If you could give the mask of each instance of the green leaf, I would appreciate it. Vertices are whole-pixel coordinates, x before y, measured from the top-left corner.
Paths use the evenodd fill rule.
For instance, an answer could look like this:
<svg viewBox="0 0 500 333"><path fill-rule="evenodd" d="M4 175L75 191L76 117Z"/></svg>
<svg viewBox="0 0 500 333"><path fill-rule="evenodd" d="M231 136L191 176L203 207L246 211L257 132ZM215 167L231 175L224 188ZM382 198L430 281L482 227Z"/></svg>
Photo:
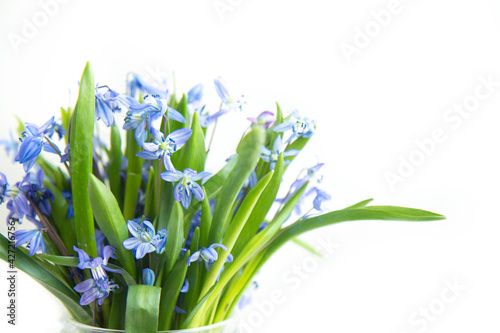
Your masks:
<svg viewBox="0 0 500 333"><path fill-rule="evenodd" d="M373 201L373 199L367 199L355 204L350 206L344 209L351 209L364 207L368 205L369 203Z"/></svg>
<svg viewBox="0 0 500 333"><path fill-rule="evenodd" d="M235 166L224 183L217 197L209 239L209 243L218 243L221 239L228 219L231 212L231 208L245 182L255 168L260 157L260 153L265 139L265 134L261 128L256 127L245 136L239 144L237 149L238 159Z"/></svg>
<svg viewBox="0 0 500 333"><path fill-rule="evenodd" d="M78 247L85 251L89 255L93 257L97 257L97 253L94 230L94 221L88 193L89 178L92 173L93 151L94 113L95 105L94 82L92 70L90 63L87 63L80 81L79 96L72 119L71 128L70 151L71 163L72 195L74 204L74 215Z"/></svg>
<svg viewBox="0 0 500 333"><path fill-rule="evenodd" d="M237 256L248 243L251 238L256 235L261 224L265 219L276 198L282 180L283 172L283 164L284 162L283 155L281 154L275 168L273 177L259 199L240 234L237 242L232 252L233 256Z"/></svg>
<svg viewBox="0 0 500 333"><path fill-rule="evenodd" d="M179 259L171 271L168 275L164 284L160 302L160 311L161 315L159 323L159 330L165 330L170 329L172 319L175 305L179 296L179 293L184 283L188 267L187 260L190 254L189 250L183 257Z"/></svg>
<svg viewBox="0 0 500 333"><path fill-rule="evenodd" d="M167 239L165 249L166 261L164 270L164 274L168 274L172 269L179 256L182 246L184 239L184 234L183 227L184 223L182 206L179 202L175 202L172 209L171 214L167 228Z"/></svg>
<svg viewBox="0 0 500 333"><path fill-rule="evenodd" d="M123 215L126 221L135 218L138 195L142 179L142 171L143 159L136 156L136 155L141 149L137 143L134 136L134 131L127 131L127 158L128 162L127 167L127 175L125 187L125 191L123 209Z"/></svg>
<svg viewBox="0 0 500 333"><path fill-rule="evenodd" d="M209 290L216 281L223 267L237 240L240 233L251 214L265 188L269 183L275 172L271 171L256 184L249 192L242 203L231 222L227 231L224 236L223 242L227 249L226 251L220 251L217 261L213 265L205 281L205 284L202 293L202 295Z"/></svg>
<svg viewBox="0 0 500 333"><path fill-rule="evenodd" d="M89 190L88 194L90 198L92 208L97 224L108 240L111 246L115 248L117 257L120 262L133 277L136 277L135 260L132 251L128 250L123 247L123 241L129 238L128 230L124 219L115 198L111 192L102 182L92 175L89 181Z"/></svg>
<svg viewBox="0 0 500 333"><path fill-rule="evenodd" d="M198 117L198 113L196 111L193 117L192 126L191 124L192 133L191 137L180 151L180 156L177 163L177 169L183 171L186 167L199 172L203 171L205 167L206 152L205 147L205 139L203 131L199 123Z"/></svg>
<svg viewBox="0 0 500 333"><path fill-rule="evenodd" d="M68 144L69 125L71 121L71 109L69 106L66 111L65 109L61 107L61 119L63 128L65 131L64 138L65 144Z"/></svg>
<svg viewBox="0 0 500 333"><path fill-rule="evenodd" d="M66 200L61 193L58 188L54 186L51 182L45 180L43 185L52 192L54 196L54 200L51 204L51 210L50 221L57 231L67 250L70 251L76 243L76 234L74 220L73 218L68 218L68 204Z"/></svg>
<svg viewBox="0 0 500 333"><path fill-rule="evenodd" d="M152 217L156 215L156 199L155 195L156 191L156 176L155 169L151 166L149 169L147 187L146 185L145 200L144 215L150 217Z"/></svg>
<svg viewBox="0 0 500 333"><path fill-rule="evenodd" d="M323 257L320 252L318 252L315 248L305 241L302 240L298 238L294 238L293 240L292 238L292 242L309 252L319 258L323 258Z"/></svg>
<svg viewBox="0 0 500 333"><path fill-rule="evenodd" d="M212 222L212 212L208 196L204 188L204 198L202 202L201 216L200 225L200 239L199 243L201 247L209 247L208 239Z"/></svg>
<svg viewBox="0 0 500 333"><path fill-rule="evenodd" d="M216 286L213 286L206 294L196 305L193 309L188 315L181 328L183 329L199 327L198 323L199 319L203 314L203 308L205 307L208 300L212 295L213 291L214 291Z"/></svg>
<svg viewBox="0 0 500 333"><path fill-rule="evenodd" d="M201 281L200 280L201 275L200 272L200 265L194 264L189 266L187 274L187 278L189 283L189 289L185 296L182 304L185 311L189 313L197 300L197 296L199 295ZM190 246L190 253L198 252L199 246L200 228L196 228L193 234ZM185 318L181 315L181 324Z"/></svg>
<svg viewBox="0 0 500 333"><path fill-rule="evenodd" d="M127 288L121 288L114 291L111 296L112 298L110 314L108 328L113 329L119 330L123 330L125 326L125 316L122 314L126 313Z"/></svg>
<svg viewBox="0 0 500 333"><path fill-rule="evenodd" d="M107 172L108 177L111 191L115 197L118 203L122 203L123 197L123 192L121 188L121 172L122 158L121 141L121 137L119 129L115 126L111 126L110 140L109 161Z"/></svg>
<svg viewBox="0 0 500 333"><path fill-rule="evenodd" d="M183 94L182 98L174 109L176 110L182 114L186 121L185 123L178 122L173 120L169 120L170 133L176 130L189 127L190 123L190 116L189 112L188 107L187 97ZM174 153L173 157L176 155Z"/></svg>
<svg viewBox="0 0 500 333"><path fill-rule="evenodd" d="M128 290L125 319L125 329L127 333L156 333L158 330L159 308L161 288L153 286L143 285L137 285L133 286L130 286Z"/></svg>

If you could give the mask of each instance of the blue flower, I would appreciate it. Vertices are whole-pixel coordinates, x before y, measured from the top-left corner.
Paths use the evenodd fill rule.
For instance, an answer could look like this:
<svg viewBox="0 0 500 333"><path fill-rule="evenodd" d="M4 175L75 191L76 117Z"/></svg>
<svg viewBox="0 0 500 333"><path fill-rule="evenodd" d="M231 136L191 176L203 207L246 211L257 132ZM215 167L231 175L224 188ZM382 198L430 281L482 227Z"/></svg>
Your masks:
<svg viewBox="0 0 500 333"><path fill-rule="evenodd" d="M24 178L21 182L17 182L14 186L9 186L5 175L0 173L0 203L4 202L6 198L8 198L7 207L11 212L8 216L8 220L12 218L20 220L26 215L33 216L33 208L29 204L28 199L25 194L21 187L22 184L28 182L31 174L26 174Z"/></svg>
<svg viewBox="0 0 500 333"><path fill-rule="evenodd" d="M136 156L149 160L159 159L163 158L164 166L167 171L174 171L175 169L169 157L175 152L181 148L191 136L193 130L185 128L177 130L171 133L165 138L163 133L151 127L151 134L153 137L153 142L145 142L141 145L145 150L136 154Z"/></svg>
<svg viewBox="0 0 500 333"><path fill-rule="evenodd" d="M21 142L19 146L19 150L14 160L22 164L25 172L29 172L43 149L48 152L55 153L54 149L50 145L46 145L45 137L50 135L52 125L54 124L54 117L53 117L40 127L30 123L25 123L25 130L22 134Z"/></svg>
<svg viewBox="0 0 500 333"><path fill-rule="evenodd" d="M205 266L208 271L215 262L218 258L218 254L215 248L220 248L227 252L227 248L223 244L215 243L206 248L202 248L191 255L188 259L188 267L192 263L198 261L200 262L203 261L205 262ZM226 262L231 262L233 259L231 253L227 258Z"/></svg>
<svg viewBox="0 0 500 333"><path fill-rule="evenodd" d="M95 115L97 120L102 120L107 127L109 127L114 124L114 112L121 112L121 105L128 106L131 101L120 95L120 94L106 86L99 86L96 83L95 92Z"/></svg>
<svg viewBox="0 0 500 333"><path fill-rule="evenodd" d="M80 300L80 305L87 305L97 299L99 305L102 305L103 301L109 294L112 291L118 286L111 281L106 272L106 271L119 274L122 274L122 271L109 268L107 266L109 258L114 254L115 249L109 245L104 247L103 252L103 257L98 257L92 260L86 253L86 252L73 246L73 249L78 253L79 261L78 267L82 270L86 269L90 269L92 277L80 283L74 287L74 290L83 294Z"/></svg>
<svg viewBox="0 0 500 333"><path fill-rule="evenodd" d="M65 190L61 191L62 196L66 199L67 205L68 205L67 218L73 218L74 216L74 211L73 204L72 195L71 191L68 191Z"/></svg>
<svg viewBox="0 0 500 333"><path fill-rule="evenodd" d="M216 121L217 119L227 113L225 110L220 110L213 114L209 114L209 112L205 109L204 105L198 112L200 125L201 127L206 128Z"/></svg>
<svg viewBox="0 0 500 333"><path fill-rule="evenodd" d="M74 287L74 290L80 293L83 293L79 303L83 306L87 305L91 303L97 299L97 303L101 306L105 298L109 296L110 292L114 291L119 285L112 283L114 282L107 277L104 279L100 279L96 280L92 278L90 278L78 284Z"/></svg>
<svg viewBox="0 0 500 333"><path fill-rule="evenodd" d="M301 117L298 111L294 110L290 115L289 119L277 125L273 129L273 131L278 132L284 132L292 130L292 134L286 142L290 142L297 137L301 136L307 138L311 137L315 131L315 121L309 119L305 117Z"/></svg>
<svg viewBox="0 0 500 333"><path fill-rule="evenodd" d="M134 73L129 73L127 79L127 94L134 98L138 98L138 92L142 92L146 95L157 95L164 99L168 99L169 93L167 87L166 80L163 80L163 82L156 82L158 86L156 86L146 83L145 80L138 75Z"/></svg>
<svg viewBox="0 0 500 333"><path fill-rule="evenodd" d="M0 145L3 145L5 150L5 152L9 157L11 156L11 152L17 152L19 145L19 140L14 138L11 131L9 131L9 139L4 139L0 140ZM15 158L15 153L14 156Z"/></svg>
<svg viewBox="0 0 500 333"><path fill-rule="evenodd" d="M324 201L326 201L331 200L331 196L326 192L322 190L317 187L313 187L305 194L308 196L314 193L316 194L316 195L313 201L313 205L314 209L320 212L322 211L322 207L321 207Z"/></svg>
<svg viewBox="0 0 500 333"><path fill-rule="evenodd" d="M164 232L156 236L154 228L150 221L145 220L140 224L132 220L127 220L127 226L132 236L123 242L124 248L131 250L135 250L135 255L136 259L142 259L146 254L150 253L164 249L164 244L166 241L166 233Z"/></svg>
<svg viewBox="0 0 500 333"><path fill-rule="evenodd" d="M174 197L176 201L181 201L183 207L188 208L191 202L192 195L199 201L202 201L204 197L204 193L202 187L194 181L202 180L203 184L211 175L211 173L205 171L198 173L195 171L187 168L182 172L176 170L172 171L166 171L161 174L161 178L169 182L175 182L179 181L174 189Z"/></svg>
<svg viewBox="0 0 500 333"><path fill-rule="evenodd" d="M167 113L168 118L185 124L185 120L182 114L167 105L167 100L159 98L157 95L147 95L144 99L144 103L139 103L130 105L125 119L125 123L123 127L126 130L130 130L135 129L135 136L137 143L142 144L147 138L147 133L146 129L147 125L151 127L152 122L162 117Z"/></svg>
<svg viewBox="0 0 500 333"><path fill-rule="evenodd" d="M43 235L44 230L42 224L37 220L33 217L28 215L27 218L35 225L35 229L28 230L24 229L18 230L14 232L16 242L15 247L20 246L24 244L28 244L29 251L29 255L32 256L39 251L45 253L46 250Z"/></svg>
<svg viewBox="0 0 500 333"><path fill-rule="evenodd" d="M293 150L295 149L284 151L283 142L281 136L282 135L278 135L275 141L272 150L265 147L262 147L261 155L260 158L266 162L270 163L270 170L274 170L275 167L281 153L283 153L283 157L287 157L297 155L301 150ZM285 164L290 163L289 161L285 161Z"/></svg>
<svg viewBox="0 0 500 333"><path fill-rule="evenodd" d="M203 95L203 86L202 84L198 84L189 90L187 96L188 108L189 106L190 111L195 112L200 110L201 108L201 102Z"/></svg>
<svg viewBox="0 0 500 333"><path fill-rule="evenodd" d="M214 80L215 89L220 98L222 102L221 105L220 110L224 110L224 112L229 112L237 110L241 111L245 103L243 95L238 99L233 98L229 93L227 89L223 79L219 77Z"/></svg>
<svg viewBox="0 0 500 333"><path fill-rule="evenodd" d="M26 197L32 201L37 204L40 209L45 215L49 216L51 212L51 201L54 201L54 196L52 192L47 188L43 187L44 173L42 169L37 172L36 176L30 173L28 175L27 180L20 184L19 189L25 193Z"/></svg>
<svg viewBox="0 0 500 333"><path fill-rule="evenodd" d="M265 111L261 113L256 117L249 117L247 118L252 124L264 127L266 130L271 126L273 125L275 121L274 115L275 114L269 111Z"/></svg>
<svg viewBox="0 0 500 333"><path fill-rule="evenodd" d="M155 276L154 271L148 268L144 268L142 272L142 280L144 285L154 286Z"/></svg>

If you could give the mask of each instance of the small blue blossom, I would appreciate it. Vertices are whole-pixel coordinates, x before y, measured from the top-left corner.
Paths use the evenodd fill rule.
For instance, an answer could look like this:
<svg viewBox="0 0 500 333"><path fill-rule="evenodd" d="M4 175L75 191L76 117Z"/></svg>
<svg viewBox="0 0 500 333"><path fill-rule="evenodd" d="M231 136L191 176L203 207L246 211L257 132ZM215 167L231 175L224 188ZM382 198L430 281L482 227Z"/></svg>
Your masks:
<svg viewBox="0 0 500 333"><path fill-rule="evenodd" d="M181 201L183 208L188 208L191 202L192 195L199 201L202 201L204 197L204 193L202 187L194 181L202 180L202 185L212 174L205 171L198 173L191 169L187 168L182 172L176 170L172 171L166 171L161 174L161 178L168 182L178 182L174 189L174 197L176 201Z"/></svg>
<svg viewBox="0 0 500 333"><path fill-rule="evenodd" d="M49 136L54 122L54 117L53 117L40 127L30 123L25 123L25 130L22 134L21 143L20 143L18 152L14 160L22 164L25 172L29 172L43 149L48 152L55 153L53 148L45 142L45 135Z"/></svg>
<svg viewBox="0 0 500 333"><path fill-rule="evenodd" d="M123 97L118 93L107 86L100 86L96 83L95 92L95 115L97 120L102 120L104 124L108 127L112 126L114 123L114 112L121 112L121 105L127 106L130 105L130 101Z"/></svg>
<svg viewBox="0 0 500 333"><path fill-rule="evenodd" d="M316 195L313 201L313 205L314 209L320 212L322 211L322 207L321 207L324 201L328 201L331 200L331 195L326 192L322 190L317 187L313 187L305 194L308 196L314 193L316 194Z"/></svg>
<svg viewBox="0 0 500 333"><path fill-rule="evenodd" d="M43 187L43 182L45 177L42 168L37 172L36 176L31 173L28 174L27 181L21 183L19 187L21 191L25 193L26 197L38 205L43 214L49 216L51 212L51 201L54 201L54 196L52 192L47 188Z"/></svg>
<svg viewBox="0 0 500 333"><path fill-rule="evenodd" d="M224 80L220 77L216 78L214 81L215 89L221 100L222 101L220 109L225 112L229 112L238 110L241 111L245 103L243 94L239 99L233 98L229 93L226 87Z"/></svg>
<svg viewBox="0 0 500 333"><path fill-rule="evenodd" d="M65 198L68 205L67 218L73 218L74 216L74 211L73 204L72 195L71 191L68 191L64 190L62 191L61 192L62 196Z"/></svg>
<svg viewBox="0 0 500 333"><path fill-rule="evenodd" d="M146 83L144 79L138 75L134 73L129 73L127 77L127 94L133 98L137 98L140 92L144 93L144 95L157 95L164 99L168 99L169 93L167 88L167 84L165 79L161 82L158 80L156 80L156 86L151 84Z"/></svg>
<svg viewBox="0 0 500 333"><path fill-rule="evenodd" d="M10 158L12 152L17 152L18 150L19 144L19 140L14 138L11 131L9 131L9 139L1 139L0 141L0 145L4 145L5 152ZM12 158L15 158L15 153L14 153Z"/></svg>
<svg viewBox="0 0 500 333"><path fill-rule="evenodd" d="M200 262L203 261L205 262L205 266L208 271L211 267L215 262L218 258L218 254L215 248L220 248L225 251L228 249L223 244L215 243L206 248L202 248L191 255L188 259L188 267L192 263L198 261ZM227 258L226 262L231 262L233 258L231 254Z"/></svg>
<svg viewBox="0 0 500 333"><path fill-rule="evenodd" d="M8 217L8 219L13 218L20 220L26 215L33 216L33 208L29 204L28 199L25 194L21 187L25 183L29 182L30 174L26 174L24 178L21 182L17 182L14 186L9 186L5 175L0 173L0 203L4 202L7 197L9 200L6 206L11 212Z"/></svg>
<svg viewBox="0 0 500 333"><path fill-rule="evenodd" d="M148 268L144 268L142 272L142 281L144 285L154 286L155 276L154 271Z"/></svg>
<svg viewBox="0 0 500 333"><path fill-rule="evenodd" d="M269 111L265 111L261 113L256 117L249 117L247 118L251 123L255 125L261 126L266 130L273 125L275 121L274 115L275 114Z"/></svg>
<svg viewBox="0 0 500 333"><path fill-rule="evenodd" d="M295 149L284 151L283 142L281 136L282 135L278 135L275 141L271 150L265 147L262 147L261 155L260 158L266 162L270 163L270 170L274 170L275 167L281 153L283 153L283 157L287 157L296 155L301 151ZM285 164L289 163L289 161L285 161Z"/></svg>
<svg viewBox="0 0 500 333"><path fill-rule="evenodd" d="M127 226L132 236L123 242L124 248L131 250L135 250L135 255L136 259L142 259L146 254L161 250L164 237L166 243L166 234L164 235L157 236L155 232L154 228L150 221L145 220L140 224L132 220L127 221ZM164 243L163 246L164 249Z"/></svg>
<svg viewBox="0 0 500 333"><path fill-rule="evenodd" d="M167 105L167 100L163 99L156 95L147 95L144 99L144 103L139 103L130 105L125 119L125 123L123 127L126 130L130 130L135 129L135 137L137 142L141 145L147 138L147 127L151 128L152 122L162 117L167 113L168 118L185 124L185 120L182 114Z"/></svg>
<svg viewBox="0 0 500 333"><path fill-rule="evenodd" d="M200 125L201 127L206 128L216 121L217 119L227 113L225 110L220 110L213 114L209 114L209 112L205 109L204 105L199 112L198 112Z"/></svg>
<svg viewBox="0 0 500 333"><path fill-rule="evenodd" d="M100 279L96 280L92 278L90 278L76 285L73 289L78 292L83 294L81 298L79 303L83 306L87 305L91 303L97 299L97 303L101 306L105 298L109 296L110 292L114 291L119 286L112 283L114 282L107 277L104 279Z"/></svg>
<svg viewBox="0 0 500 333"><path fill-rule="evenodd" d="M187 96L188 108L189 108L191 112L195 112L201 110L201 103L203 96L203 86L202 84L198 84L189 90Z"/></svg>
<svg viewBox="0 0 500 333"><path fill-rule="evenodd" d="M164 166L167 171L174 171L175 169L170 159L174 152L178 151L186 142L190 137L193 130L185 128L177 130L171 133L165 138L163 133L151 127L151 134L153 137L153 142L145 142L141 145L145 150L136 154L137 156L148 160L163 159Z"/></svg>
<svg viewBox="0 0 500 333"><path fill-rule="evenodd" d="M315 121L311 120L306 117L301 117L298 111L294 110L290 115L289 119L277 125L273 129L273 131L278 132L286 132L292 129L292 133L287 142L290 142L296 138L300 136L307 138L311 137L315 132Z"/></svg>
<svg viewBox="0 0 500 333"><path fill-rule="evenodd" d="M32 222L35 226L35 229L28 230L24 229L18 230L14 232L16 242L15 247L27 244L29 249L29 255L32 256L37 252L45 253L46 251L45 244L43 236L44 230L42 224L32 216L27 216L28 220Z"/></svg>
<svg viewBox="0 0 500 333"><path fill-rule="evenodd" d="M253 298L253 294L258 288L259 287L256 281L253 281L251 285L243 294L239 302L238 303L238 307L241 311L242 310L246 307L252 303Z"/></svg>

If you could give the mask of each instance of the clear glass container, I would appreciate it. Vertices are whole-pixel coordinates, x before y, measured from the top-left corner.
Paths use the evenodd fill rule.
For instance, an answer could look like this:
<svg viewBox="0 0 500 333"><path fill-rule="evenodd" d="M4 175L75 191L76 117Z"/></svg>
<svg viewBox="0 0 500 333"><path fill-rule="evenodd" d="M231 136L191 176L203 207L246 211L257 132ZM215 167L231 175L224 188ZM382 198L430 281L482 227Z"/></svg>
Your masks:
<svg viewBox="0 0 500 333"><path fill-rule="evenodd" d="M158 331L158 333L170 333L174 332L181 333L240 333L238 322L237 318L234 318L218 323L211 325L198 328L195 328L180 330ZM63 319L63 328L61 333L90 333L125 332L125 330L117 330L90 326L79 323L68 317Z"/></svg>

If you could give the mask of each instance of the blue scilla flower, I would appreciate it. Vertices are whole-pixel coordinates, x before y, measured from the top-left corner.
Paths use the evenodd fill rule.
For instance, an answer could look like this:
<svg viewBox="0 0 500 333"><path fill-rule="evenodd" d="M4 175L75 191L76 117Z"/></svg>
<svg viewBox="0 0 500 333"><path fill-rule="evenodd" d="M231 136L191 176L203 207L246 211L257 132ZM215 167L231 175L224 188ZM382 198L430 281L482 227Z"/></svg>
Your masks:
<svg viewBox="0 0 500 333"><path fill-rule="evenodd" d="M8 219L12 218L20 220L26 215L33 215L33 208L29 204L28 199L25 194L21 187L25 183L29 182L30 174L26 174L24 178L21 182L17 182L14 186L9 186L7 179L4 174L0 173L0 203L4 202L6 198L8 199L7 204L7 209L9 209L11 213L9 214Z"/></svg>
<svg viewBox="0 0 500 333"><path fill-rule="evenodd" d="M11 157L11 152L18 152L19 142L19 140L15 138L14 137L11 131L9 131L9 138L7 139L1 139L0 141L0 145L5 147L4 148L5 152L8 157ZM15 153L14 153L12 158L15 158Z"/></svg>
<svg viewBox="0 0 500 333"><path fill-rule="evenodd" d="M290 195L292 195L299 189L308 181L315 177L319 171L324 165L324 163L317 163L317 164L311 167L306 169L306 173L303 177L299 178L293 182L291 186ZM318 182L322 181L319 177Z"/></svg>
<svg viewBox="0 0 500 333"><path fill-rule="evenodd" d="M202 201L204 197L204 193L202 187L194 181L202 180L202 185L211 175L211 173L205 171L198 173L192 169L186 168L183 173L177 170L171 171L166 171L161 174L161 178L168 182L178 182L174 189L174 197L176 201L180 201L184 208L188 208L191 202L192 195L199 201Z"/></svg>
<svg viewBox="0 0 500 333"><path fill-rule="evenodd" d="M187 96L188 107L190 111L191 112L195 112L201 110L202 106L201 106L203 95L203 86L202 84L198 84L189 90Z"/></svg>
<svg viewBox="0 0 500 333"><path fill-rule="evenodd" d="M221 105L220 110L225 112L229 112L238 110L241 111L245 103L243 94L239 99L236 99L230 95L226 87L224 80L220 76L218 78L214 80L215 89L221 100Z"/></svg>
<svg viewBox="0 0 500 333"><path fill-rule="evenodd" d="M258 126L262 126L266 130L273 125L275 121L274 115L275 114L269 111L264 111L261 113L256 117L248 117L247 119L253 124Z"/></svg>
<svg viewBox="0 0 500 333"><path fill-rule="evenodd" d="M162 117L166 112L168 118L185 124L185 120L182 114L167 105L167 100L161 98L157 95L147 95L144 99L144 103L131 104L128 111L125 119L125 123L123 127L126 130L130 130L135 129L135 136L137 143L142 144L147 138L147 126L151 127L152 122Z"/></svg>
<svg viewBox="0 0 500 333"><path fill-rule="evenodd" d="M220 110L214 113L215 114L210 114L206 109L204 105L198 112L200 125L201 127L206 128L216 121L219 118L227 113L225 110Z"/></svg>
<svg viewBox="0 0 500 333"><path fill-rule="evenodd" d="M145 95L157 95L164 99L168 100L169 93L167 87L167 83L165 79L159 80L154 80L157 81L153 84L146 83L148 82L138 75L134 73L129 73L127 77L127 94L131 97L136 99L141 91Z"/></svg>
<svg viewBox="0 0 500 333"><path fill-rule="evenodd" d="M102 120L104 124L108 127L114 124L114 112L121 112L121 105L127 106L130 104L130 100L129 100L107 86L100 86L96 83L95 92L95 116L97 120Z"/></svg>
<svg viewBox="0 0 500 333"><path fill-rule="evenodd" d="M173 153L180 149L190 137L193 130L185 128L174 131L165 137L163 133L151 127L151 134L153 137L153 142L144 142L142 145L145 150L137 153L137 156L148 160L163 159L164 164L166 171L174 171L175 169L170 159Z"/></svg>
<svg viewBox="0 0 500 333"><path fill-rule="evenodd" d="M73 249L78 253L79 261L78 267L82 270L86 269L90 269L92 277L78 284L74 288L74 290L83 294L80 300L80 305L87 305L97 299L97 303L101 305L106 297L118 286L111 281L105 271L119 274L123 274L121 270L113 269L107 267L109 259L114 253L115 249L109 245L104 247L103 252L103 257L98 257L91 259L86 253L86 252L74 246Z"/></svg>
<svg viewBox="0 0 500 333"><path fill-rule="evenodd" d="M300 136L307 138L311 137L315 131L315 121L311 120L306 117L302 117L296 109L290 115L289 119L277 125L273 129L273 131L278 132L283 132L292 131L291 135L287 141L290 142L296 138Z"/></svg>
<svg viewBox="0 0 500 333"><path fill-rule="evenodd" d="M218 258L218 254L215 248L220 248L225 251L228 249L223 244L215 243L206 248L202 248L191 255L188 259L188 267L192 263L197 261L201 262L205 262L206 269L209 270ZM225 262L231 262L233 258L230 254Z"/></svg>
<svg viewBox="0 0 500 333"><path fill-rule="evenodd" d="M38 157L43 150L53 153L56 153L52 147L45 142L45 135L49 136L51 133L51 128L54 123L54 117L53 117L40 127L34 124L28 123L25 124L25 130L22 134L21 143L20 143L18 152L14 160L22 164L25 172L29 172Z"/></svg>
<svg viewBox="0 0 500 333"><path fill-rule="evenodd" d="M47 188L43 187L43 182L45 177L42 168L36 174L28 173L29 177L26 177L27 180L20 184L19 188L23 191L28 199L37 204L41 211L43 213L48 216L51 212L51 201L54 201L54 196L52 192Z"/></svg>
<svg viewBox="0 0 500 333"><path fill-rule="evenodd" d="M322 190L317 187L313 187L306 193L306 197L312 194L315 194L315 197L313 201L313 205L314 209L320 212L322 211L322 205L324 201L328 201L331 200L331 195L326 192Z"/></svg>
<svg viewBox="0 0 500 333"><path fill-rule="evenodd" d="M135 255L136 259L142 259L146 254L154 252L163 250L166 242L166 232L162 231L165 234L156 235L154 228L150 221L145 220L140 224L132 220L127 220L127 226L132 236L123 242L124 248L131 250L135 250Z"/></svg>
<svg viewBox="0 0 500 333"><path fill-rule="evenodd" d="M281 135L278 135L273 144L272 150L262 146L261 154L260 158L266 162L270 163L270 170L274 170L275 167L281 153L283 153L283 157L287 157L297 155L301 150L293 150L295 149L284 151L283 141L282 140ZM289 163L289 161L285 161L285 164Z"/></svg>
<svg viewBox="0 0 500 333"><path fill-rule="evenodd" d="M97 303L101 306L105 298L109 296L110 292L114 291L119 286L112 283L114 282L107 277L103 279L97 279L90 278L78 284L74 287L74 290L80 293L83 293L79 302L83 306L87 305L91 303L97 299Z"/></svg>
<svg viewBox="0 0 500 333"><path fill-rule="evenodd" d="M45 253L46 251L43 235L45 231L41 223L33 217L28 215L27 219L33 223L35 227L34 229L24 229L18 230L14 232L16 242L15 247L27 244L29 251L29 255L32 256L38 252Z"/></svg>

